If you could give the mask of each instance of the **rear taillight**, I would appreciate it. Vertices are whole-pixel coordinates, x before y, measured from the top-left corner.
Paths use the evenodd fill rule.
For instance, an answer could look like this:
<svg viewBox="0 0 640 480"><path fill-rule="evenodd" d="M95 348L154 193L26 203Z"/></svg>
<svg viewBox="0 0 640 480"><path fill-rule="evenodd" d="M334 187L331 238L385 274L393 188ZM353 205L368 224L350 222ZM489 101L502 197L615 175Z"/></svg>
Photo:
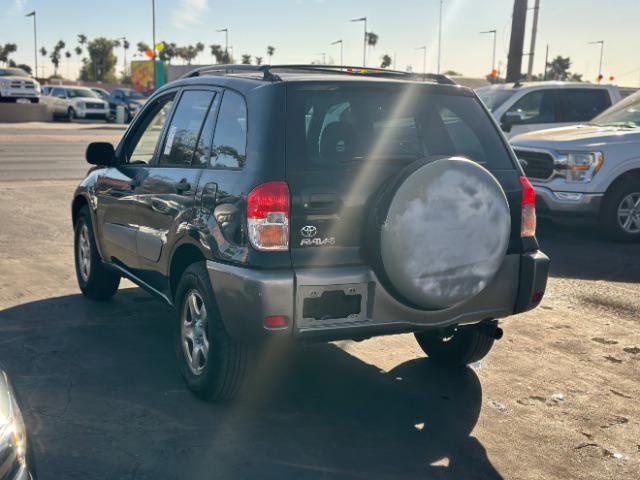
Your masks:
<svg viewBox="0 0 640 480"><path fill-rule="evenodd" d="M247 205L248 236L251 244L256 250L271 251L286 251L289 247L290 196L288 187L285 182L268 182L254 188L248 196Z"/></svg>
<svg viewBox="0 0 640 480"><path fill-rule="evenodd" d="M522 186L522 206L521 229L521 237L534 237L536 233L536 216L535 205L536 197L534 188L526 177L520 177L520 182Z"/></svg>

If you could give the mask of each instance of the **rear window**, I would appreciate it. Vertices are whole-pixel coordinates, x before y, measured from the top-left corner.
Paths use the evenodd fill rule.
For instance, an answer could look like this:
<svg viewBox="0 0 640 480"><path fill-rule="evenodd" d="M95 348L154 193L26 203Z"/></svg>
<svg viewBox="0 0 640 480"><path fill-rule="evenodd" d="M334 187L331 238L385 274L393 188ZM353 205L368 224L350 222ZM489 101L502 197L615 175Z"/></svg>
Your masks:
<svg viewBox="0 0 640 480"><path fill-rule="evenodd" d="M426 157L463 156L483 165L490 170L513 169L513 164L507 149L494 125L478 100L474 97L437 92L421 85L385 87L371 86L317 87L289 85L287 104L287 158L301 169L308 170L341 167L356 163L370 162L404 164Z"/></svg>

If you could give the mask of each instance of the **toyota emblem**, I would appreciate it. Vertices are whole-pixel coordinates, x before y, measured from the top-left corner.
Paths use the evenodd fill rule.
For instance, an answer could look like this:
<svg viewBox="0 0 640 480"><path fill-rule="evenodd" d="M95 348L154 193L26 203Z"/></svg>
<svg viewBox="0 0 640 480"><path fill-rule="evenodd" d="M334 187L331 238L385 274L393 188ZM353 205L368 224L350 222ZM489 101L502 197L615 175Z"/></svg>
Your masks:
<svg viewBox="0 0 640 480"><path fill-rule="evenodd" d="M301 228L301 235L306 238L310 238L315 237L317 233L317 228L314 226L308 225Z"/></svg>

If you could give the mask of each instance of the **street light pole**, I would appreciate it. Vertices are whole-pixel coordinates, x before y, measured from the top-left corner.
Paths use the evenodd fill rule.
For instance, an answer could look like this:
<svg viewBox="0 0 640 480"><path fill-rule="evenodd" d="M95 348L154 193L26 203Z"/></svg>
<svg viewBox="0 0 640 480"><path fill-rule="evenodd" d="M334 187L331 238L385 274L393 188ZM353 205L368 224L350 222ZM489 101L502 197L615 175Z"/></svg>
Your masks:
<svg viewBox="0 0 640 480"><path fill-rule="evenodd" d="M363 63L363 67L366 67L366 62L367 40L367 17L363 17L359 18L350 20L352 22L364 22L364 34Z"/></svg>
<svg viewBox="0 0 640 480"><path fill-rule="evenodd" d="M225 34L225 54L228 60L228 28L223 28L225 29L220 29L216 31L219 32L224 32Z"/></svg>
<svg viewBox="0 0 640 480"><path fill-rule="evenodd" d="M155 0L152 0L152 34L153 48L152 46L153 56L152 58L153 62L153 73L154 77L153 81L154 89L155 91L157 88L157 75L156 52L156 29L155 6Z"/></svg>
<svg viewBox="0 0 640 480"><path fill-rule="evenodd" d="M492 62L492 66L491 70L492 74L495 70L496 54L496 43L497 31L494 29L492 30L480 32L482 34L493 34L493 47Z"/></svg>
<svg viewBox="0 0 640 480"><path fill-rule="evenodd" d="M423 50L423 74L426 74L426 61L427 47L425 46L420 46L422 47L417 47L416 50Z"/></svg>
<svg viewBox="0 0 640 480"><path fill-rule="evenodd" d="M38 72L38 63L37 59L38 55L37 48L37 39L36 16L36 12L34 9L33 11L26 15L26 17L33 17L34 44L34 61L35 67L34 74L34 78L37 78Z"/></svg>
<svg viewBox="0 0 640 480"><path fill-rule="evenodd" d="M600 82L602 77L602 72L603 56L604 44L604 40L600 40L602 41L589 42L589 44L599 44L601 48L598 73L598 82Z"/></svg>
<svg viewBox="0 0 640 480"><path fill-rule="evenodd" d="M443 1L445 0L440 0L439 21L438 45L437 66L437 74L440 74L441 70L441 56L442 34L442 27L443 5Z"/></svg>
<svg viewBox="0 0 640 480"><path fill-rule="evenodd" d="M334 45L339 44L340 46L340 66L343 66L343 40L341 39L331 43L331 45Z"/></svg>

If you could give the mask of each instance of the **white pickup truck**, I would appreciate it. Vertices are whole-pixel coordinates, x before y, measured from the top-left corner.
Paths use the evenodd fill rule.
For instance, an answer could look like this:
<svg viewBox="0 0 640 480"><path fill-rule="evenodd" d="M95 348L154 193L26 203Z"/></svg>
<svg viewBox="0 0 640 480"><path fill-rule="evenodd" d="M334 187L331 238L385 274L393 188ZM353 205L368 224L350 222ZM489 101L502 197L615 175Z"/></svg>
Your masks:
<svg viewBox="0 0 640 480"><path fill-rule="evenodd" d="M28 73L21 69L12 67L8 68L0 68L0 101L11 102L23 101L25 102L38 103L41 95L41 88L39 83L34 79L30 77Z"/></svg>
<svg viewBox="0 0 640 480"><path fill-rule="evenodd" d="M588 123L528 133L512 138L510 142L537 194L537 211L539 215L572 220L583 219L595 220L610 237L625 241L640 241L640 91L615 105Z"/></svg>
<svg viewBox="0 0 640 480"><path fill-rule="evenodd" d="M527 132L586 122L621 100L621 94L617 86L567 82L530 82L493 85L479 88L475 91L499 123L507 138Z"/></svg>

